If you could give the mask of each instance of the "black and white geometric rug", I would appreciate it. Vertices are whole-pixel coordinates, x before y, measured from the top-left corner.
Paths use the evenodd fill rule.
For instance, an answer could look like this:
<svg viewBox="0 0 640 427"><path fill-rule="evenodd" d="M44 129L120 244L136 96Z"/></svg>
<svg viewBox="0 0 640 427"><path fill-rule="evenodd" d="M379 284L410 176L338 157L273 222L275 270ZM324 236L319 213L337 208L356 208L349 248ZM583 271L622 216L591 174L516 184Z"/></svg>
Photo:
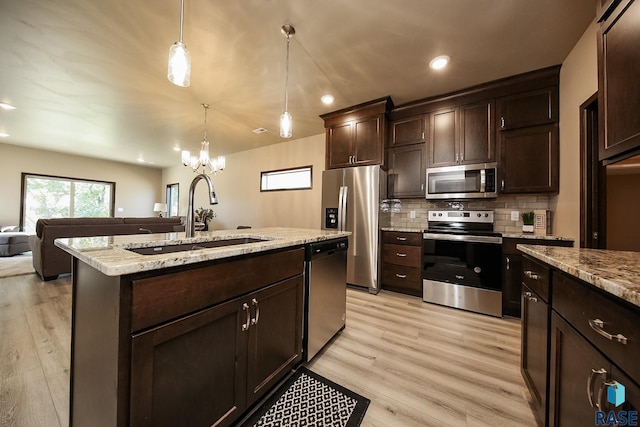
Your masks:
<svg viewBox="0 0 640 427"><path fill-rule="evenodd" d="M363 397L301 366L292 377L280 387L266 403L248 420L242 425L248 427L330 427L356 427L360 425L370 401Z"/></svg>

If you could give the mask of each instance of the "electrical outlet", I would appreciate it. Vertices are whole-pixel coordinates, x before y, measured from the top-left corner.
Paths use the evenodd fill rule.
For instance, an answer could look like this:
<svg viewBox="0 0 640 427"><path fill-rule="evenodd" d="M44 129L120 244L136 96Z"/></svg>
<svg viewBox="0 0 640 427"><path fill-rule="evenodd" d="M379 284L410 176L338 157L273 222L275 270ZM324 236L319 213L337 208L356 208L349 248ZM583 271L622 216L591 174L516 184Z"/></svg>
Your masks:
<svg viewBox="0 0 640 427"><path fill-rule="evenodd" d="M514 221L518 221L519 219L519 211L511 211L511 220Z"/></svg>
<svg viewBox="0 0 640 427"><path fill-rule="evenodd" d="M416 217L416 213L415 210L411 210L409 213L409 218L413 218L412 219Z"/></svg>

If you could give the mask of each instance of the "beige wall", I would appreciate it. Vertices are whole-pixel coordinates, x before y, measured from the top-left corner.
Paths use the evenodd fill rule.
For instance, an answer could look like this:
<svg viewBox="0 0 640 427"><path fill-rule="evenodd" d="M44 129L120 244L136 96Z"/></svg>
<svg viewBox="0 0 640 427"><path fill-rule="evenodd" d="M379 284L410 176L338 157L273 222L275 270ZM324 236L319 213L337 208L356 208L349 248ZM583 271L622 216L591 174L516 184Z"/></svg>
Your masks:
<svg viewBox="0 0 640 427"><path fill-rule="evenodd" d="M0 144L0 158L2 162L0 169L0 225L17 225L19 221L21 198L21 176L23 172L84 179L111 181L116 182L116 194L115 198L116 216L142 217L153 216L153 203L165 199L160 186L162 173L160 169L77 156L4 144ZM122 215L116 211L119 207L124 209Z"/></svg>
<svg viewBox="0 0 640 427"><path fill-rule="evenodd" d="M567 237L572 237L579 243L580 229L580 127L579 106L597 91L597 25L594 21L588 28L563 63L560 75L560 190L557 197L552 198L551 205L554 234Z"/></svg>
<svg viewBox="0 0 640 427"><path fill-rule="evenodd" d="M268 227L275 226L309 228L320 228L321 191L322 175L325 164L325 135L322 134L233 154L226 156L226 170L212 177L220 204L213 207L217 216L212 222L213 229L233 229L240 225L249 225L253 227ZM260 192L260 172L281 169L313 165L312 190ZM185 215L188 202L188 191L191 181L195 175L190 168L179 165L171 168L164 169L162 178L163 188L172 183L180 183L180 214ZM208 207L206 183L199 182L196 188L194 207Z"/></svg>

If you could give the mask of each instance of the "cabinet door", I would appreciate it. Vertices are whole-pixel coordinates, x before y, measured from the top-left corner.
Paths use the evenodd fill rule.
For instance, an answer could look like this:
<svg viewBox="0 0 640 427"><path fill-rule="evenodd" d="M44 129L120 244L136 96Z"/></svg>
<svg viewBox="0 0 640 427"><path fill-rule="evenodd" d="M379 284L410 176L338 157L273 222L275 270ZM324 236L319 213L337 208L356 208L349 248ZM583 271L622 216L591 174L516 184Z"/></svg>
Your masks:
<svg viewBox="0 0 640 427"><path fill-rule="evenodd" d="M246 323L250 308L237 300L228 302L133 336L131 354L131 426L228 425L246 409L246 351L249 331L242 331L242 325Z"/></svg>
<svg viewBox="0 0 640 427"><path fill-rule="evenodd" d="M503 257L503 290L502 294L503 300L503 314L516 317L521 317L522 281L522 256L515 254L505 254Z"/></svg>
<svg viewBox="0 0 640 427"><path fill-rule="evenodd" d="M625 151L640 147L640 121L637 116L640 109L640 81L637 77L640 73L640 55L638 49L640 45L640 25L638 25L638 16L640 16L640 1L626 2L606 21L600 29L598 51L599 76L600 116L600 159L610 158Z"/></svg>
<svg viewBox="0 0 640 427"><path fill-rule="evenodd" d="M427 116L422 115L418 116L396 121L391 124L390 147L394 147L399 145L403 145L421 143L426 141L426 134Z"/></svg>
<svg viewBox="0 0 640 427"><path fill-rule="evenodd" d="M382 135L383 129L382 120L382 116L376 116L363 119L355 122L354 127L353 151L352 153L355 157L355 165L359 166L368 165L381 164L382 162L384 148Z"/></svg>
<svg viewBox="0 0 640 427"><path fill-rule="evenodd" d="M279 283L252 294L247 297L251 306L251 326L249 330L248 381L247 389L249 405L257 400L288 373L302 359L302 318L303 276L298 276Z"/></svg>
<svg viewBox="0 0 640 427"><path fill-rule="evenodd" d="M493 125L493 102L488 102L477 104L464 106L460 108L460 123L459 164L474 164L487 162L495 160L495 141Z"/></svg>
<svg viewBox="0 0 640 427"><path fill-rule="evenodd" d="M522 308L522 319L521 323L522 333L521 338L522 342L521 365L522 374L527 384L534 403L534 414L538 420L544 420L546 415L548 380L548 345L549 305L538 295L525 285L523 285Z"/></svg>
<svg viewBox="0 0 640 427"><path fill-rule="evenodd" d="M332 126L327 129L327 158L328 168L337 168L351 166L352 147L353 137L353 121Z"/></svg>
<svg viewBox="0 0 640 427"><path fill-rule="evenodd" d="M458 161L457 143L458 139L457 116L457 109L449 109L432 113L430 123L431 132L429 150L429 167L456 165Z"/></svg>
<svg viewBox="0 0 640 427"><path fill-rule="evenodd" d="M551 87L497 99L497 104L500 130L508 130L553 123L558 122L558 92L556 87Z"/></svg>
<svg viewBox="0 0 640 427"><path fill-rule="evenodd" d="M388 178L388 185L389 197L393 198L416 197L425 197L426 165L426 143L421 143L393 148L388 150L389 167Z"/></svg>
<svg viewBox="0 0 640 427"><path fill-rule="evenodd" d="M552 311L549 408L549 427L558 427L590 426L594 425L596 408L589 402L589 393L594 404L598 397L598 391L602 385L604 380L610 378L611 372L610 364L601 354L564 320ZM602 370L602 374L595 373L591 370ZM586 387L588 379L591 379L590 387Z"/></svg>
<svg viewBox="0 0 640 427"><path fill-rule="evenodd" d="M555 124L499 132L500 158L499 176L500 192L505 193L558 193L559 155L558 126Z"/></svg>

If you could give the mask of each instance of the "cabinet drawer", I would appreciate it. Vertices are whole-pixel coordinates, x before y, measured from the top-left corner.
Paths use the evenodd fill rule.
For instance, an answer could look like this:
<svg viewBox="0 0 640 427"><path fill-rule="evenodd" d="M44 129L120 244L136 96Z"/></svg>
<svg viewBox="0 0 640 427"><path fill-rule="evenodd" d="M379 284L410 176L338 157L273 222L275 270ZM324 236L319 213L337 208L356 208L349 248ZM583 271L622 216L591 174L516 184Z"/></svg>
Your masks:
<svg viewBox="0 0 640 427"><path fill-rule="evenodd" d="M383 232L383 243L387 243L401 245L422 246L422 233L404 232Z"/></svg>
<svg viewBox="0 0 640 427"><path fill-rule="evenodd" d="M386 263L383 263L382 272L382 280L383 284L405 288L409 288L421 290L422 288L422 280L421 269L416 267L410 267Z"/></svg>
<svg viewBox="0 0 640 427"><path fill-rule="evenodd" d="M411 246L407 246L392 244L384 244L383 247L382 256L383 262L398 265L421 268L421 258L422 252L421 247Z"/></svg>
<svg viewBox="0 0 640 427"><path fill-rule="evenodd" d="M542 298L545 302L549 301L550 292L549 281L550 272L549 268L527 257L524 257L522 265L522 282Z"/></svg>
<svg viewBox="0 0 640 427"><path fill-rule="evenodd" d="M640 379L640 365L637 358L640 353L640 310L636 310L628 306L621 300L617 300L612 296L605 295L591 285L579 281L560 272L553 271L553 308L612 361L630 375L637 383ZM626 345L617 340L622 336L626 339ZM611 340L602 335L609 334L614 335ZM602 325L598 327L596 320L602 321Z"/></svg>
<svg viewBox="0 0 640 427"><path fill-rule="evenodd" d="M131 332L152 326L253 291L296 275L302 274L304 265L304 248L278 252L181 271L160 276L132 281L132 309Z"/></svg>

